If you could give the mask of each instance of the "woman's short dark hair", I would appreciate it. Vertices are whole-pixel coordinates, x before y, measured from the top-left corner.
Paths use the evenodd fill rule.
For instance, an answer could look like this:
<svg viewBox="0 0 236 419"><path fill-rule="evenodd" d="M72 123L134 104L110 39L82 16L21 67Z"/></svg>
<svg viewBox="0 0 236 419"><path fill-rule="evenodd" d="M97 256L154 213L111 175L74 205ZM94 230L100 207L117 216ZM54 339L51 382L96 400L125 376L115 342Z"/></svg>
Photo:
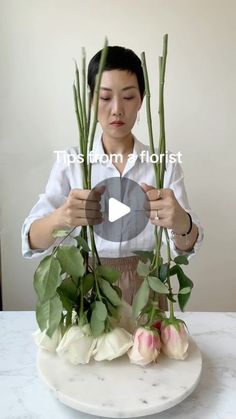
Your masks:
<svg viewBox="0 0 236 419"><path fill-rule="evenodd" d="M138 83L141 98L143 99L145 87L144 86L144 78L142 66L141 61L137 55L130 49L125 48L120 46L109 46L104 71L115 70L125 70L136 75ZM101 57L102 49L94 55L94 56L90 61L88 68L88 83L92 98L94 93L96 76L98 72L100 57Z"/></svg>

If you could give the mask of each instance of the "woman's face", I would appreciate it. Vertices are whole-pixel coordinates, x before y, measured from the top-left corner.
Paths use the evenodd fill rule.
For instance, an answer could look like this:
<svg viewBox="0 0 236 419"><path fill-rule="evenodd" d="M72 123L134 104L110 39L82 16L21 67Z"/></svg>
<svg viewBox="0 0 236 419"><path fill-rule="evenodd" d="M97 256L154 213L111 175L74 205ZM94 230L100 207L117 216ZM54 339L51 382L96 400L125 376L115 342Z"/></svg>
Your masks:
<svg viewBox="0 0 236 419"><path fill-rule="evenodd" d="M142 102L140 94L136 75L127 71L121 70L112 70L108 71L104 71L102 75L99 97L98 116L98 120L102 128L104 134L112 138L121 139L129 135L133 127L137 117L137 113L141 106Z"/></svg>

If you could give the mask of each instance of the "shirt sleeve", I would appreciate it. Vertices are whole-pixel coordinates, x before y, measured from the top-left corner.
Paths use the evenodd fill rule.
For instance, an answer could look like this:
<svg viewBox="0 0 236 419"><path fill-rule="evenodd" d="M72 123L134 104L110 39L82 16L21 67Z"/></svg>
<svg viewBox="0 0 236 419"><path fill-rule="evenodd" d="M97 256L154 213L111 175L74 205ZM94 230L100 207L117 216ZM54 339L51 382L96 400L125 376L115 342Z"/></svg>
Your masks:
<svg viewBox="0 0 236 419"><path fill-rule="evenodd" d="M193 248L190 252L182 251L176 248L174 240L171 234L171 230L168 229L169 236L169 240L171 251L174 257L181 255L186 255L189 260L198 252L202 244L204 235L202 226L196 214L192 210L189 204L187 195L184 183L184 176L182 168L180 163L177 160L174 164L169 162L169 166L167 170L167 175L165 181L164 187L172 189L175 195L175 196L179 203L184 209L187 212L191 215L193 223L198 227L198 237L196 242Z"/></svg>
<svg viewBox="0 0 236 419"><path fill-rule="evenodd" d="M29 243L28 235L31 225L35 220L40 219L48 215L53 212L56 208L60 207L66 200L71 188L70 187L68 175L68 167L62 159L57 159L52 168L44 193L39 195L39 198L37 202L31 210L28 216L25 220L23 224L21 233L22 241L22 253L24 257L28 258L32 258L40 255L44 255L49 253L57 243L58 239L57 238L51 247L45 250L39 249L31 250Z"/></svg>

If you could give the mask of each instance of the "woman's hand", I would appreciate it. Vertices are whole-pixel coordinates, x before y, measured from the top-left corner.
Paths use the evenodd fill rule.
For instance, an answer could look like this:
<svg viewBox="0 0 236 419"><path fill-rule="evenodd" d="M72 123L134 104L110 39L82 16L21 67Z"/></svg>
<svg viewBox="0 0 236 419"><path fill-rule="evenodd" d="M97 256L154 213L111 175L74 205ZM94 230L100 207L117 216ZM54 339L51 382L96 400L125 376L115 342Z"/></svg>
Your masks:
<svg viewBox="0 0 236 419"><path fill-rule="evenodd" d="M147 214L153 224L155 225L173 230L174 233L179 234L185 234L188 232L190 225L190 220L188 215L186 211L180 205L175 197L174 192L170 189L157 189L152 186L142 183L141 186L146 194L149 201L147 210Z"/></svg>
<svg viewBox="0 0 236 419"><path fill-rule="evenodd" d="M105 191L105 186L103 187L95 188L92 190L75 189L71 190L67 199L63 205L48 215L40 219L34 221L31 225L28 236L31 249L46 249L54 243L55 239L53 236L53 232L58 229L66 227L73 227L100 224L102 221L102 216L100 210L101 207L99 202L101 198L101 194Z"/></svg>
<svg viewBox="0 0 236 419"><path fill-rule="evenodd" d="M102 222L102 218L100 201L102 193L105 191L105 186L103 187L95 188L93 190L75 189L71 190L69 195L65 203L57 210L58 220L58 224L64 227L70 227L92 225L99 224Z"/></svg>

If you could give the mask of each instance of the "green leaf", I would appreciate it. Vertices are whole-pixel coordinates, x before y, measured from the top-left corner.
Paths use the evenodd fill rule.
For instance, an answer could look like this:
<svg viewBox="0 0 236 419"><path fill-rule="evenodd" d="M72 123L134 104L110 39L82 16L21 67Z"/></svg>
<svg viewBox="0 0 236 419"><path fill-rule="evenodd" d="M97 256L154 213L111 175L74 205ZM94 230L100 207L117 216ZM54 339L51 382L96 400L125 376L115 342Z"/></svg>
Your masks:
<svg viewBox="0 0 236 419"><path fill-rule="evenodd" d="M60 277L61 269L60 265L57 259L52 255L45 257L38 266L34 275L34 287L39 299L41 303L53 297L56 293L57 286L58 287L63 279Z"/></svg>
<svg viewBox="0 0 236 419"><path fill-rule="evenodd" d="M58 289L58 291L57 291L60 297L60 299L62 303L63 307L68 313L72 313L72 311L74 307L74 302L66 296Z"/></svg>
<svg viewBox="0 0 236 419"><path fill-rule="evenodd" d="M70 230L66 229L68 230L60 229L62 230L54 230L52 234L53 238L59 238L67 236L69 234Z"/></svg>
<svg viewBox="0 0 236 419"><path fill-rule="evenodd" d="M148 261L152 261L154 256L154 252L152 251L143 251L139 250L141 251L135 251L131 253L133 253L140 257L141 259L144 263Z"/></svg>
<svg viewBox="0 0 236 419"><path fill-rule="evenodd" d="M107 310L105 304L101 301L95 301L95 307L93 311L94 312L95 312L99 320L104 321L107 317Z"/></svg>
<svg viewBox="0 0 236 419"><path fill-rule="evenodd" d="M150 290L148 282L146 279L144 279L135 296L133 301L132 308L133 314L135 318L137 318L142 310L148 302Z"/></svg>
<svg viewBox="0 0 236 419"><path fill-rule="evenodd" d="M165 282L168 276L169 270L169 263L164 263L166 264L162 264L159 268L159 279L163 282Z"/></svg>
<svg viewBox="0 0 236 419"><path fill-rule="evenodd" d="M120 287L115 285L112 285L113 288L117 293L120 299L122 298L122 291Z"/></svg>
<svg viewBox="0 0 236 419"><path fill-rule="evenodd" d="M170 275L174 275L177 274L178 281L179 283L178 300L180 309L183 311L189 299L191 294L191 288L192 290L194 284L193 283L190 278L187 277L180 266L176 265L172 267L170 271Z"/></svg>
<svg viewBox="0 0 236 419"><path fill-rule="evenodd" d="M120 318L119 309L120 308L114 307L112 304L111 305L107 299L105 303L108 311L109 316L110 316L115 319L119 319Z"/></svg>
<svg viewBox="0 0 236 419"><path fill-rule="evenodd" d="M137 268L137 272L141 277L145 277L148 276L148 275L150 271L150 261L149 261L145 263L141 261L139 261Z"/></svg>
<svg viewBox="0 0 236 419"><path fill-rule="evenodd" d="M185 287L181 289L178 293L179 294L187 294L191 292L191 288L189 287Z"/></svg>
<svg viewBox="0 0 236 419"><path fill-rule="evenodd" d="M68 277L64 279L61 284L57 291L60 292L60 296L62 294L72 301L76 301L78 296L79 290L78 286L76 285L71 277Z"/></svg>
<svg viewBox="0 0 236 419"><path fill-rule="evenodd" d="M176 264L183 265L181 264L185 265L188 265L189 263L188 259L186 255L181 255L176 257L175 256L174 260Z"/></svg>
<svg viewBox="0 0 236 419"><path fill-rule="evenodd" d="M190 297L191 293L192 292L185 294L180 294L179 292L178 296L178 300L179 306L182 312L183 311L184 311L186 305Z"/></svg>
<svg viewBox="0 0 236 419"><path fill-rule="evenodd" d="M93 286L94 284L95 278L94 280L94 275L91 273L88 274L81 279L83 282L83 294L86 295L90 290Z"/></svg>
<svg viewBox="0 0 236 419"><path fill-rule="evenodd" d="M184 288L186 287L190 287L188 288L192 289L194 284L193 283L190 278L187 277L180 266L178 265L176 265L177 269L177 275L179 283L179 291Z"/></svg>
<svg viewBox="0 0 236 419"><path fill-rule="evenodd" d="M98 279L99 285L103 293L114 306L119 306L121 303L121 301L117 293L112 287L109 282L108 282L102 278L100 278Z"/></svg>
<svg viewBox="0 0 236 419"><path fill-rule="evenodd" d="M74 246L60 246L58 249L56 256L59 261L62 268L64 272L66 272L72 276L74 278L82 277L85 272L84 261L79 249Z"/></svg>
<svg viewBox="0 0 236 419"><path fill-rule="evenodd" d="M47 328L47 334L50 338L59 325L63 308L59 297L55 296L42 304L38 302L36 309L36 318L41 331L43 331Z"/></svg>
<svg viewBox="0 0 236 419"><path fill-rule="evenodd" d="M169 292L169 291L168 287L165 286L159 278L151 276L150 275L147 279L150 287L156 292L160 294L168 294Z"/></svg>
<svg viewBox="0 0 236 419"><path fill-rule="evenodd" d="M108 266L101 265L97 267L96 272L97 274L105 279L111 283L118 281L121 275L121 273Z"/></svg>
<svg viewBox="0 0 236 419"><path fill-rule="evenodd" d="M78 246L76 247L81 247L85 252L89 253L90 249L88 245L88 244L84 238L79 235L79 236L74 237L74 238L77 242L77 244Z"/></svg>
<svg viewBox="0 0 236 419"><path fill-rule="evenodd" d="M81 316L78 316L78 312L77 314L77 318L79 321L80 326L82 327L88 323L87 312L83 312Z"/></svg>
<svg viewBox="0 0 236 419"><path fill-rule="evenodd" d="M170 276L176 275L178 271L179 266L177 265L173 265L175 266L171 267L169 272Z"/></svg>
<svg viewBox="0 0 236 419"><path fill-rule="evenodd" d="M72 310L68 311L67 310L66 317L66 328L72 325Z"/></svg>
<svg viewBox="0 0 236 419"><path fill-rule="evenodd" d="M95 337L97 337L102 334L105 328L105 322L99 319L96 314L96 309L94 309L91 316L90 324L92 335Z"/></svg>

